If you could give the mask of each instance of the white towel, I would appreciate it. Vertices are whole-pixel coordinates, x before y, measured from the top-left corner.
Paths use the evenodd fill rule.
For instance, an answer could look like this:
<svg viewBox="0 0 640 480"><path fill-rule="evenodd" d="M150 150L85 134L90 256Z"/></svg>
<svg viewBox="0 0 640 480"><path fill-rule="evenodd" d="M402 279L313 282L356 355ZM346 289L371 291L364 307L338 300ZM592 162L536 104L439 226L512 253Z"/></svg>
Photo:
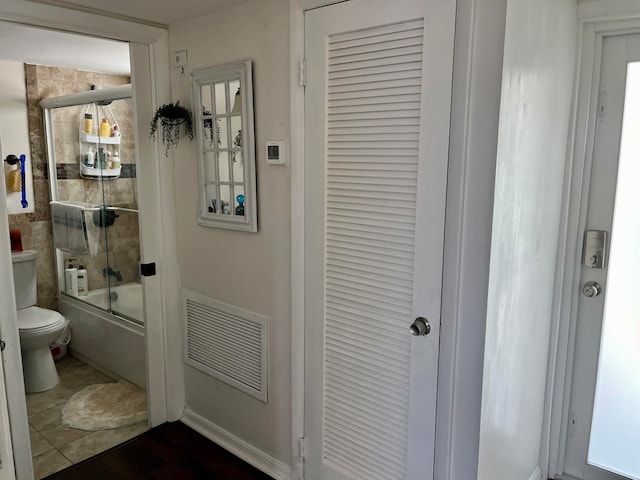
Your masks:
<svg viewBox="0 0 640 480"><path fill-rule="evenodd" d="M51 202L52 214L52 220L54 243L54 247L76 255L86 255L91 253L87 238L87 234L85 210L81 206L67 203L57 202Z"/></svg>
<svg viewBox="0 0 640 480"><path fill-rule="evenodd" d="M101 241L102 237L103 228L95 225L94 218L94 211L90 210L85 210L84 213L87 241L90 252L91 257L95 257L99 251Z"/></svg>

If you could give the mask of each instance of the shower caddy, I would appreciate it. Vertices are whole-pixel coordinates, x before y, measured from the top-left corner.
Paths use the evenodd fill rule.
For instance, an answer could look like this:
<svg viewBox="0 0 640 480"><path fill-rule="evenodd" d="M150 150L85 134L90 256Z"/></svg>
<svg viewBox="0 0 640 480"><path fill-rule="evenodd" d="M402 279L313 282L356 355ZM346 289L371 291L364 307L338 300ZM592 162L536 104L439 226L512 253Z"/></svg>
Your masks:
<svg viewBox="0 0 640 480"><path fill-rule="evenodd" d="M116 118L109 105L111 102L100 101L93 104L88 105L84 113L88 113L93 105L95 108L93 116L96 121L93 126L93 130L92 134L85 133L82 124L79 129L80 153L79 159L80 175L84 178L92 178L96 179L101 178L114 179L119 177L121 172L121 166L114 168L103 168L88 165L84 162L85 156L91 147L94 149L95 159L95 165L99 164L98 154L99 148L105 148L102 146L120 145L121 141L121 134L119 125ZM93 133L99 133L100 121L103 117L111 120L110 124L112 127L116 126L120 135L115 136L103 137ZM103 114L99 115L100 111L101 106Z"/></svg>

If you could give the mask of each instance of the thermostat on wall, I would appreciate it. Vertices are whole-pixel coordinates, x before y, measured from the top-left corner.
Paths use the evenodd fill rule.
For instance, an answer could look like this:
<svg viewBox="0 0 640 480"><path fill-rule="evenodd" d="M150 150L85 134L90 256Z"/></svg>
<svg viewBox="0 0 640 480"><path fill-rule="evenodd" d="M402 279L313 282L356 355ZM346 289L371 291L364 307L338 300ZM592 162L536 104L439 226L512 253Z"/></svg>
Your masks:
<svg viewBox="0 0 640 480"><path fill-rule="evenodd" d="M267 141L266 146L266 155L267 163L271 165L285 165L287 162L287 140L275 140L273 141Z"/></svg>

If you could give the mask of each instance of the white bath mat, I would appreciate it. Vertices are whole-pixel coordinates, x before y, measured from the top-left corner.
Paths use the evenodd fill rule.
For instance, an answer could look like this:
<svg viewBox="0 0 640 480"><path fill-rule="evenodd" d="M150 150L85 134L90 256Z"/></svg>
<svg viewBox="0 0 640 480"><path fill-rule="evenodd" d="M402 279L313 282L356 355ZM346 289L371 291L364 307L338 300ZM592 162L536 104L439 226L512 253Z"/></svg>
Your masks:
<svg viewBox="0 0 640 480"><path fill-rule="evenodd" d="M145 392L136 386L124 380L121 380L117 383L97 384L86 387L72 396L62 409L61 416L62 425L73 428L88 431L95 431L109 429L116 429L145 421L147 417L147 405Z"/></svg>

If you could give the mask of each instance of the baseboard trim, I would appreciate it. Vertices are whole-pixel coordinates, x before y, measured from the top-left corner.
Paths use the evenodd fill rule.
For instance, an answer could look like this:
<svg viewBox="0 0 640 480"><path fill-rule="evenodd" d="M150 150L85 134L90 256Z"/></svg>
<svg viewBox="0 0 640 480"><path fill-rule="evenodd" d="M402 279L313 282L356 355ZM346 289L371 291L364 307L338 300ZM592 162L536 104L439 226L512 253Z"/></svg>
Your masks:
<svg viewBox="0 0 640 480"><path fill-rule="evenodd" d="M540 467L537 467L536 469L530 477L529 480L544 480L542 477L542 471Z"/></svg>
<svg viewBox="0 0 640 480"><path fill-rule="evenodd" d="M277 480L292 480L291 467L269 455L239 438L196 413L185 408L181 421L185 424L217 444L253 466Z"/></svg>

